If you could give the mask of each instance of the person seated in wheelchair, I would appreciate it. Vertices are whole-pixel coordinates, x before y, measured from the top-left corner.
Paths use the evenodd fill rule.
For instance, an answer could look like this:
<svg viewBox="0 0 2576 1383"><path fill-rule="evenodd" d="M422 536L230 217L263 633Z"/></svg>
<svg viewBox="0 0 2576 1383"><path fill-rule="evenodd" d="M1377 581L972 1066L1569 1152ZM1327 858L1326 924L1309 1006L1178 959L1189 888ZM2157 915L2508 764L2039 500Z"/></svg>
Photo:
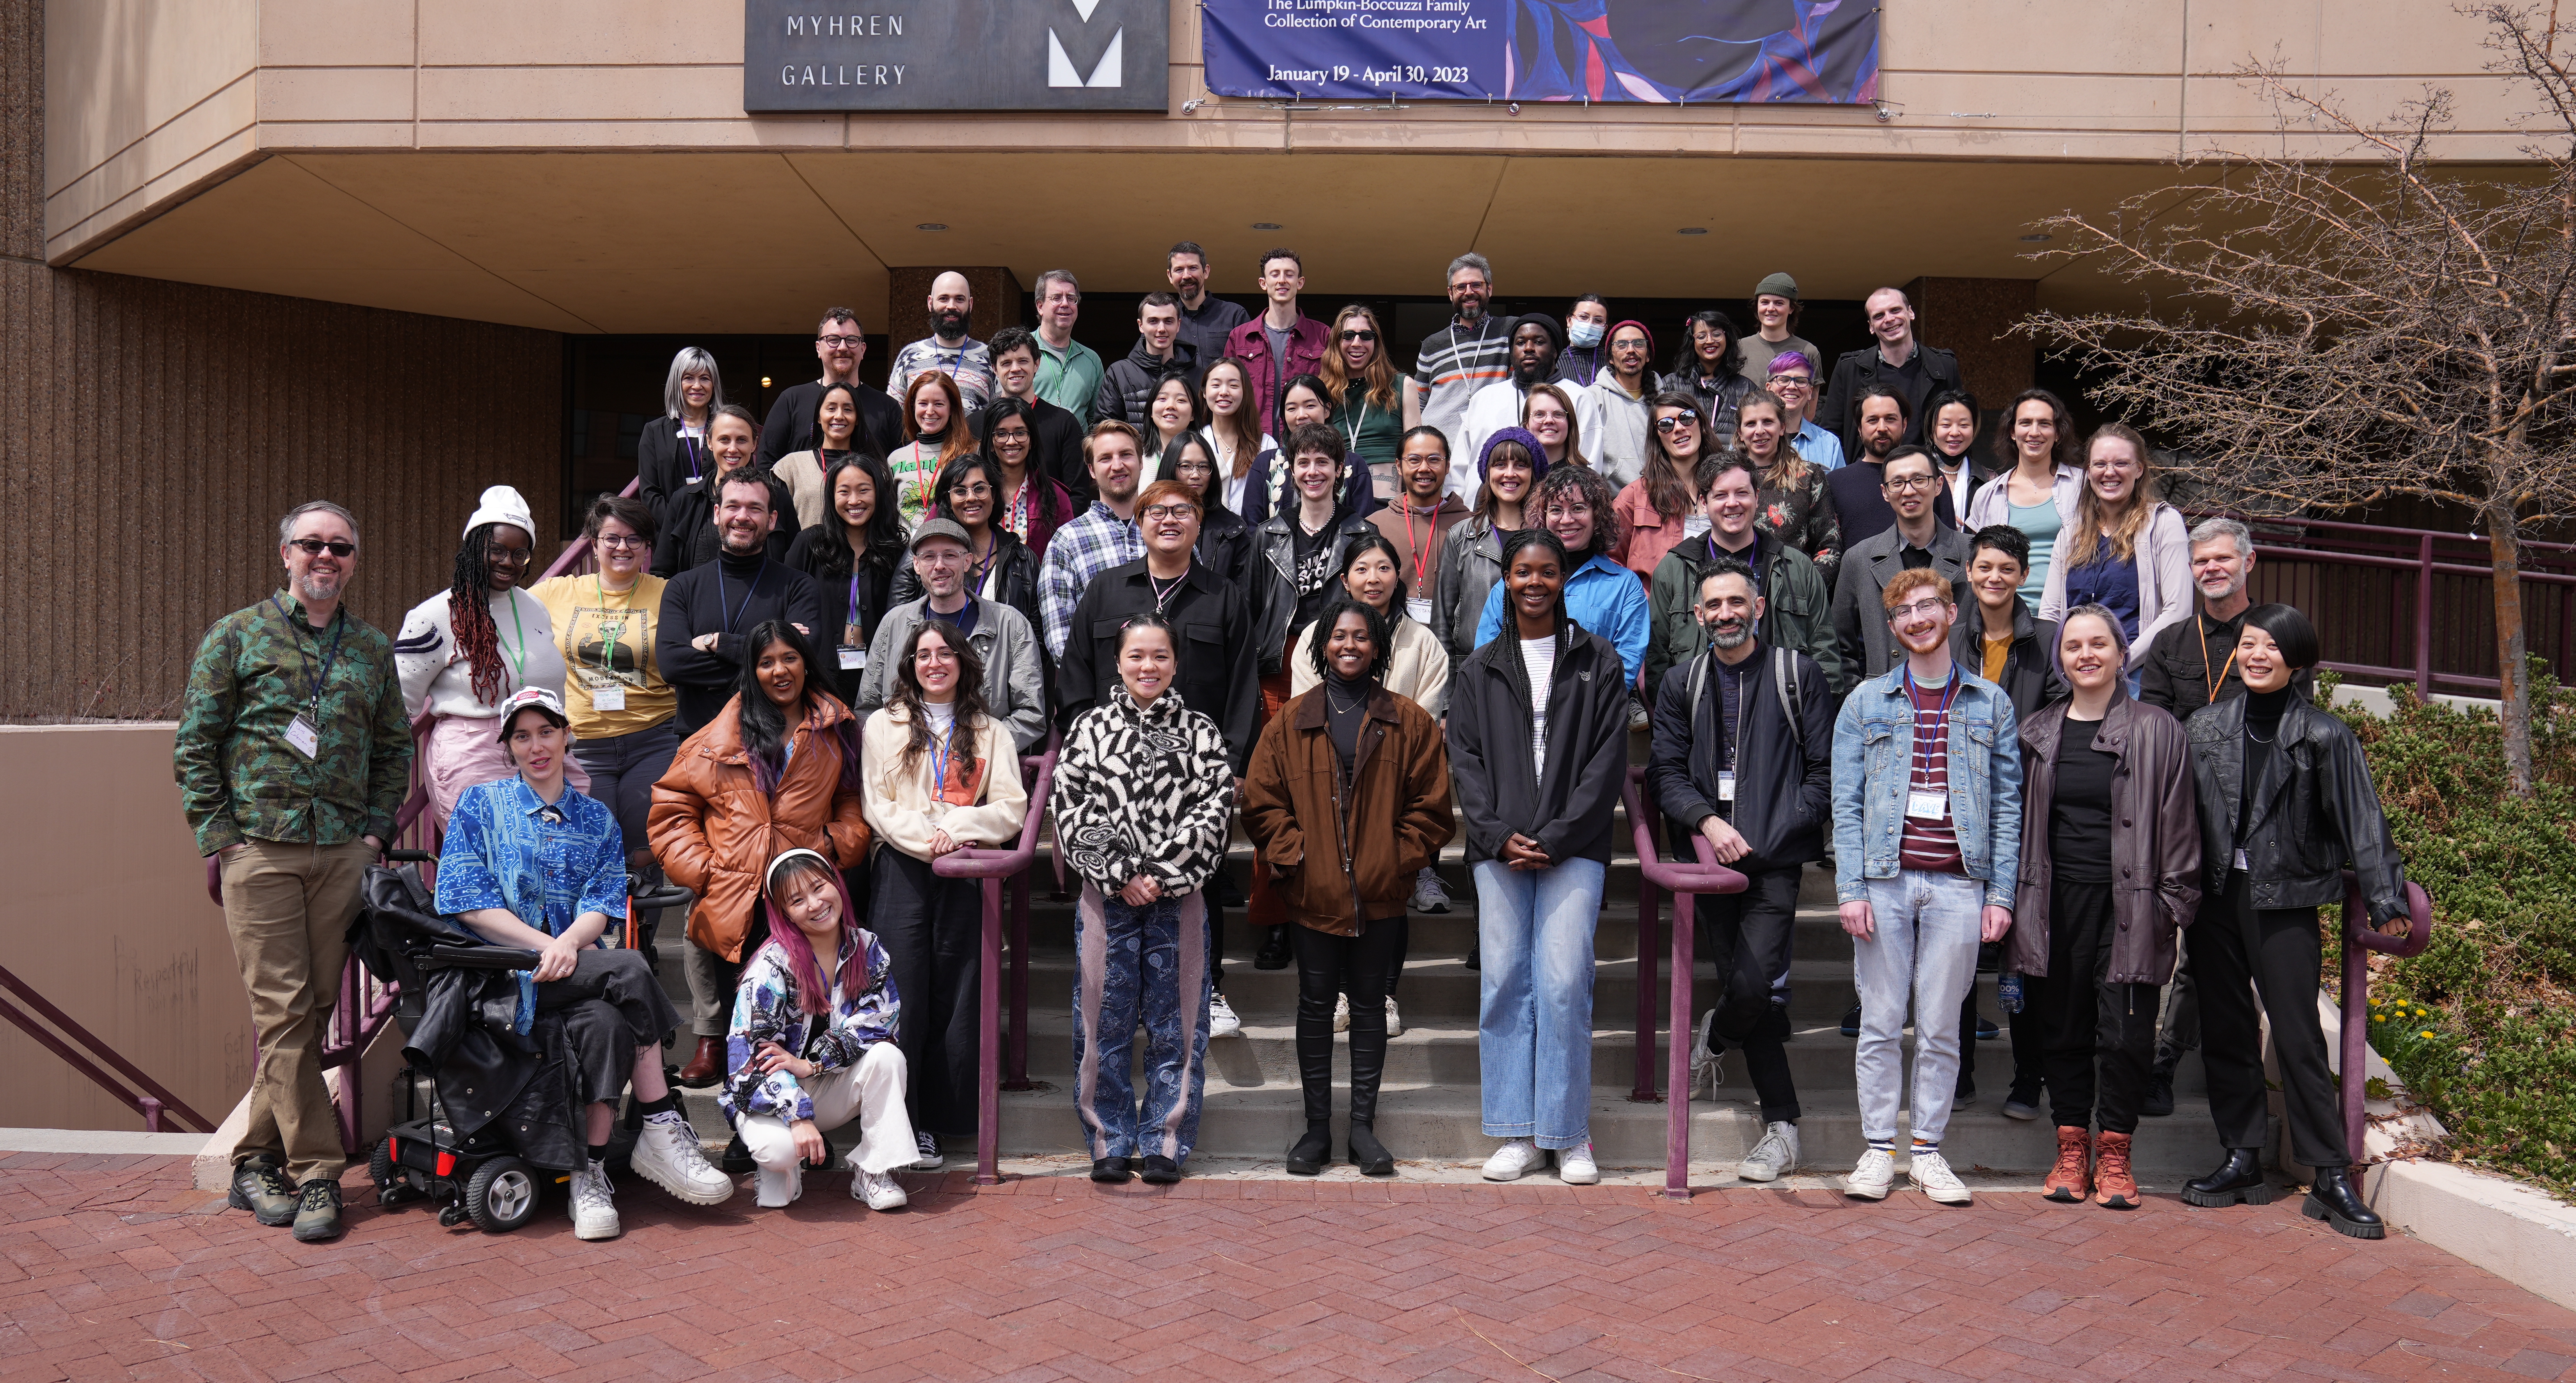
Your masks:
<svg viewBox="0 0 2576 1383"><path fill-rule="evenodd" d="M621 833L608 808L565 784L568 720L557 693L533 686L514 693L501 709L500 740L517 773L464 791L448 824L437 871L435 907L492 945L536 950L539 963L520 975L520 1015L552 1011L563 1022L577 1066L573 1076L586 1121L587 1164L572 1173L570 1202L577 1238L611 1239L621 1231L604 1165L617 1101L631 1078L644 1119L631 1159L633 1169L684 1202L711 1206L729 1199L735 1184L710 1164L665 1081L661 1043L680 1018L638 951L608 948L609 919L626 911L627 878Z"/></svg>
<svg viewBox="0 0 2576 1383"><path fill-rule="evenodd" d="M852 1196L879 1211L906 1206L907 1194L890 1173L915 1162L918 1148L906 1104L908 1067L897 1038L901 1006L886 949L859 923L839 871L817 851L799 848L780 853L767 868L762 890L768 937L743 968L728 1039L728 1074L720 1102L757 1166L756 1205L783 1208L801 1196L803 1168L825 1166L831 1154L824 1133L856 1120L860 1142L845 1158L853 1173Z"/></svg>

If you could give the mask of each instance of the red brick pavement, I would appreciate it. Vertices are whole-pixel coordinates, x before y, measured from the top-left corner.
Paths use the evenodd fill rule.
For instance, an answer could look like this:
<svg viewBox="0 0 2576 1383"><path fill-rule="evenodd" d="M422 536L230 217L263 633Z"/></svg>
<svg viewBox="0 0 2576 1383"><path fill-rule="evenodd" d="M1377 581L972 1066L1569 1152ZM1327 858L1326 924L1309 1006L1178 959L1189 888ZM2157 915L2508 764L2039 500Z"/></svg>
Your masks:
<svg viewBox="0 0 2576 1383"><path fill-rule="evenodd" d="M690 1210L639 1184L620 1193L626 1236L599 1246L574 1241L559 1205L508 1237L438 1228L429 1212L378 1213L360 1189L343 1242L307 1248L188 1187L178 1159L22 1154L0 1158L0 1378L451 1379L1267 1379L1908 1379L2576 1377L2576 1316L2413 1239L2356 1244L2298 1217L2295 1204L2201 1212L2161 1199L2131 1214L2050 1205L2029 1194L1986 1194L1969 1210L1940 1209L1905 1191L1876 1206L1821 1192L1710 1192L1679 1206L1635 1188L1210 1181L1102 1192L1079 1180L1039 1178L977 1192L958 1174L920 1181L910 1211L875 1216L846 1198L843 1175L817 1177L790 1211Z"/></svg>

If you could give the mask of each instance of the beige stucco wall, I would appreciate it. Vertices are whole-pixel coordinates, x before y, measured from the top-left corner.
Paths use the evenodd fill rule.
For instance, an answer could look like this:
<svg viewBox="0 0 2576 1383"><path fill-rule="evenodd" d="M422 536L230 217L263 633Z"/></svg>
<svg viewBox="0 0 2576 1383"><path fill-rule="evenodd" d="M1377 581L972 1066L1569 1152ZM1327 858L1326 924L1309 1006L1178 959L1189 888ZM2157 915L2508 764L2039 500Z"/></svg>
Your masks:
<svg viewBox="0 0 2576 1383"><path fill-rule="evenodd" d="M219 910L205 892L203 865L182 817L171 762L175 726L167 722L92 726L0 726L0 781L13 785L0 804L0 961L50 1001L210 1119L222 1120L248 1084L253 1052L248 1006ZM0 1126L137 1129L140 1117L9 1024L0 1027Z"/></svg>

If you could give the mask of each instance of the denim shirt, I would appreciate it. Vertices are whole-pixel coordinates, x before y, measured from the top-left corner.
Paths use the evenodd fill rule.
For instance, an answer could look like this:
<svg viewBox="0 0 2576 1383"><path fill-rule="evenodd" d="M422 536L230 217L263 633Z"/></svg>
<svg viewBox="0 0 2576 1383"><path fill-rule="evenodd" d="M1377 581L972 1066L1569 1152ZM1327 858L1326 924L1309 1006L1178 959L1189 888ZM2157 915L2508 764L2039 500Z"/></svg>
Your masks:
<svg viewBox="0 0 2576 1383"><path fill-rule="evenodd" d="M1853 688L1838 717L1833 744L1833 820L1837 898L1839 902L1867 901L1867 880L1897 877L1910 769L1914 710L1900 665ZM2000 687L1958 666L1961 685L1949 712L1949 802L1965 875L1985 884L1985 904L2012 908L2020 858L2021 772L2015 712Z"/></svg>

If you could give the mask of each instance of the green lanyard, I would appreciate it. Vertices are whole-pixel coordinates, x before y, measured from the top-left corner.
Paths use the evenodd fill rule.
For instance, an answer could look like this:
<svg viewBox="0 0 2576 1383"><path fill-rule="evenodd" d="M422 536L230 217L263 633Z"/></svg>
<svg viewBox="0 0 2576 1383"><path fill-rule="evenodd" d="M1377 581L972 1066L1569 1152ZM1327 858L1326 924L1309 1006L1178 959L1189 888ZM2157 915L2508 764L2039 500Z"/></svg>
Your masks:
<svg viewBox="0 0 2576 1383"><path fill-rule="evenodd" d="M527 648L520 612L513 592L508 592L514 623L514 632L517 636L518 648L512 659L519 685L526 685L525 671Z"/></svg>
<svg viewBox="0 0 2576 1383"><path fill-rule="evenodd" d="M623 615L628 607L622 604L620 608L621 618L613 623L603 618L601 624L603 647L599 665L601 672L613 674L615 652L624 626ZM604 580L595 574L595 587L602 612L607 609L605 597ZM630 592L621 592L621 598L629 596Z"/></svg>

